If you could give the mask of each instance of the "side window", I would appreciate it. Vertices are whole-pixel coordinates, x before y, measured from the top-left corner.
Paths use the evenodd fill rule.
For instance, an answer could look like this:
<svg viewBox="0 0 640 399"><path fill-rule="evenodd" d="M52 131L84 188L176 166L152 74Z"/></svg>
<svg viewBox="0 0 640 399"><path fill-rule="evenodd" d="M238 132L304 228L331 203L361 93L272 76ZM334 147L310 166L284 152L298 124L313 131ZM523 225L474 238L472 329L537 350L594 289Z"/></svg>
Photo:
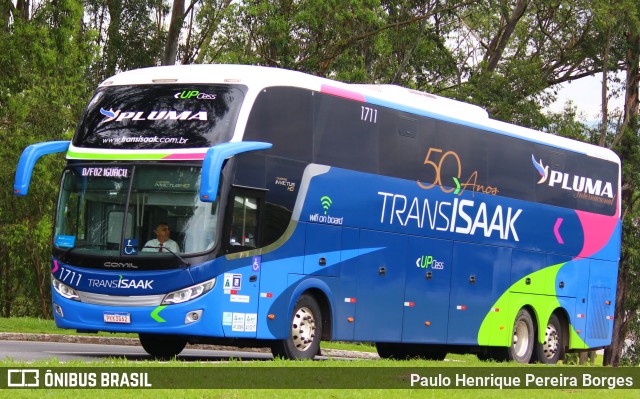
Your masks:
<svg viewBox="0 0 640 399"><path fill-rule="evenodd" d="M227 224L224 240L227 253L232 253L254 249L260 246L262 241L261 221L262 219L264 199L264 192L242 189L235 189L232 194L229 202L227 206Z"/></svg>
<svg viewBox="0 0 640 399"><path fill-rule="evenodd" d="M311 90L289 87L270 87L262 91L258 96L251 110L245 131L244 140L266 141L273 143L273 148L265 153L283 157L310 162L312 158L312 108L313 94Z"/></svg>
<svg viewBox="0 0 640 399"><path fill-rule="evenodd" d="M380 120L379 109L360 102L353 101L329 95L316 95L315 104L314 139L314 162L348 169L372 173L378 173L378 139Z"/></svg>

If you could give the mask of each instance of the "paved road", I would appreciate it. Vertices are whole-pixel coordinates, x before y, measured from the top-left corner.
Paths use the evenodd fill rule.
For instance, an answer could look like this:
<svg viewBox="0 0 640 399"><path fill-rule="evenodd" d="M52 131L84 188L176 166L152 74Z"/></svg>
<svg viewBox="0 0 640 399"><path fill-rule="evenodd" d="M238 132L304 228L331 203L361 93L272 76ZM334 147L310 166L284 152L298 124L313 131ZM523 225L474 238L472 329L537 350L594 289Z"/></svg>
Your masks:
<svg viewBox="0 0 640 399"><path fill-rule="evenodd" d="M49 359L57 359L61 361L68 361L75 360L91 362L112 358L125 359L132 361L146 361L152 359L138 344L136 339L88 337L40 334L16 334L0 333L0 362L10 359L21 361L29 361ZM274 359L269 350L246 350L230 347L199 346L195 348L188 347L178 356L178 360L187 361L200 361L215 362L226 361L230 358L244 360L261 361ZM365 358L377 358L377 355L371 353L329 350L323 350L323 355L316 358L320 360L331 358L342 359Z"/></svg>
<svg viewBox="0 0 640 399"><path fill-rule="evenodd" d="M8 341L0 341L0 361L10 359L22 361L29 361L51 359L56 359L63 361L79 360L89 362L100 361L108 358L125 359L132 361L144 361L153 359L140 347L134 346L76 343L50 342ZM270 353L212 350L191 349L185 349L177 359L183 361L225 361L230 358L246 360L269 360L273 358Z"/></svg>

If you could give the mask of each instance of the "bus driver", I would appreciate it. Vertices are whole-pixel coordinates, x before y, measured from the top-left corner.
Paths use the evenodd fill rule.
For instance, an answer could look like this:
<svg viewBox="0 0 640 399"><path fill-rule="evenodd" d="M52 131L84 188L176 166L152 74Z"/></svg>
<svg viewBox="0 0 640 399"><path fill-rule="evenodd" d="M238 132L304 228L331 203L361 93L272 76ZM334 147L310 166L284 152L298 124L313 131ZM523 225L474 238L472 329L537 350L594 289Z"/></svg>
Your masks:
<svg viewBox="0 0 640 399"><path fill-rule="evenodd" d="M170 234L170 230L167 223L162 222L158 224L154 232L158 238L149 240L145 245L142 250L144 252L163 252L164 249L168 249L164 252L178 253L180 250L178 245L176 242L169 238Z"/></svg>

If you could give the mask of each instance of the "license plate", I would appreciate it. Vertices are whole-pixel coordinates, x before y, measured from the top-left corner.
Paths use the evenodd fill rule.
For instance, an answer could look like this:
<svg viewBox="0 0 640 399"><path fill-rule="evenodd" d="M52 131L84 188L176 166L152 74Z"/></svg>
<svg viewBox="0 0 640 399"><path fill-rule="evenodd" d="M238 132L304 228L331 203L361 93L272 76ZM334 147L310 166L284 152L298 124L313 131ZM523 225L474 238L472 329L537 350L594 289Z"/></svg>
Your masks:
<svg viewBox="0 0 640 399"><path fill-rule="evenodd" d="M109 323L115 323L130 324L131 322L130 315L129 313L119 312L106 312L103 314L104 318L104 322Z"/></svg>

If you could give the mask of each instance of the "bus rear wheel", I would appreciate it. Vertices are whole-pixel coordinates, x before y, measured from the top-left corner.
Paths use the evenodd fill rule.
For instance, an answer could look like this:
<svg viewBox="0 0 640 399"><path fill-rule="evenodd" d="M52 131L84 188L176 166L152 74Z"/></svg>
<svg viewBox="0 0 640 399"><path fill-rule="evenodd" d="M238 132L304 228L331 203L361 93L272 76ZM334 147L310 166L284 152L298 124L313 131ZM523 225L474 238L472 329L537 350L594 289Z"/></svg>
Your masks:
<svg viewBox="0 0 640 399"><path fill-rule="evenodd" d="M562 358L563 352L563 334L562 325L558 317L554 314L552 314L548 321L545 333L544 342L541 344L536 342L536 355L538 362L546 364L555 364Z"/></svg>
<svg viewBox="0 0 640 399"><path fill-rule="evenodd" d="M186 337L171 335L140 333L139 338L141 344L144 350L150 355L159 360L168 360L173 358L180 354L185 347L187 343Z"/></svg>
<svg viewBox="0 0 640 399"><path fill-rule="evenodd" d="M513 360L519 363L528 363L531 361L535 344L535 330L533 320L529 312L525 309L521 309L518 313L514 322L513 331L512 344L508 349L507 354L509 360Z"/></svg>
<svg viewBox="0 0 640 399"><path fill-rule="evenodd" d="M314 298L304 293L297 301L294 308L290 324L290 333L287 339L275 341L271 349L274 357L280 357L293 360L302 359L313 359L319 351L322 332L322 318L320 309Z"/></svg>

